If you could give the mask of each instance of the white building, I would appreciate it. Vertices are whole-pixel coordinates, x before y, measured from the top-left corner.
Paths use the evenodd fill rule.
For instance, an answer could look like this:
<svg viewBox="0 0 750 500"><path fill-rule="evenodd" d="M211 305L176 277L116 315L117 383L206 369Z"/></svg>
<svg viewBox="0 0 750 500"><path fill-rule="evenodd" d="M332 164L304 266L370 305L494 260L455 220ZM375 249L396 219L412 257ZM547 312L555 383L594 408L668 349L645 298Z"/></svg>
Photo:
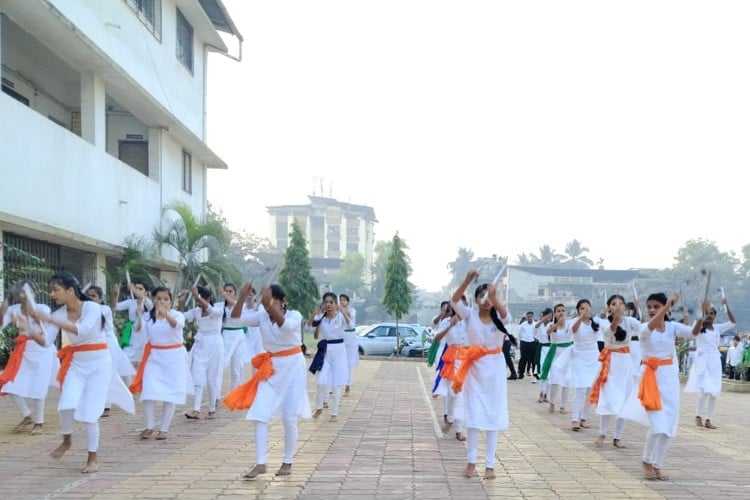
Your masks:
<svg viewBox="0 0 750 500"><path fill-rule="evenodd" d="M187 203L196 214L203 214L207 206L206 187L207 169L228 167L206 144L206 70L210 52L228 55L230 51L218 31L234 36L241 50L242 38L220 0L0 0L0 57L2 80L0 103L0 240L45 258L51 267L69 269L85 280L104 285L100 269L120 253L125 237L131 234L150 235L161 222L163 206L176 201ZM174 268L173 256L162 254L152 264L163 271Z"/></svg>

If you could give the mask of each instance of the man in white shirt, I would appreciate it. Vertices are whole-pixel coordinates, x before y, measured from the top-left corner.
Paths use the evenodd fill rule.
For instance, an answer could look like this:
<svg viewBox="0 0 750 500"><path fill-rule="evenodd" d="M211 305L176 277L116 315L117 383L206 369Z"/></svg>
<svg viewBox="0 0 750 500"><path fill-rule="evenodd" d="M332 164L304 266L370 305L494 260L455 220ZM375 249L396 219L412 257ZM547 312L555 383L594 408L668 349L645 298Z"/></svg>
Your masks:
<svg viewBox="0 0 750 500"><path fill-rule="evenodd" d="M518 366L518 378L522 379L526 376L532 376L534 362L537 344L535 337L535 327L533 319L533 312L530 311L526 313L525 320L519 325L520 354L520 358Z"/></svg>
<svg viewBox="0 0 750 500"><path fill-rule="evenodd" d="M740 380L741 373L735 368L742 362L743 354L743 350L740 343L741 339L738 335L735 335L733 339L733 344L729 349L727 353L728 374L729 380Z"/></svg>

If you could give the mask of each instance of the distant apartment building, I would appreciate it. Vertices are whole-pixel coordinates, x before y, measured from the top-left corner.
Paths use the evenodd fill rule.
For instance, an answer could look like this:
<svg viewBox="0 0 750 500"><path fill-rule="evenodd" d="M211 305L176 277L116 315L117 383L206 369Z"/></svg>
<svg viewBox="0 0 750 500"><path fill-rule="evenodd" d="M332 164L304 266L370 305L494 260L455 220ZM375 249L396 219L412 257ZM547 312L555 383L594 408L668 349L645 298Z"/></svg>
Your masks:
<svg viewBox="0 0 750 500"><path fill-rule="evenodd" d="M162 222L162 207L172 202L184 202L199 216L207 209L206 182L208 168L228 168L224 161L206 144L206 75L210 52L227 55L230 51L218 31L234 36L241 46L242 38L220 0L12 0L0 2L0 63L2 82L0 105L0 241L44 258L50 268L71 270L83 280L104 285L101 269L120 256L124 239L131 234L150 236ZM175 256L163 250L152 263L168 279L177 264ZM0 265L16 265L8 255L3 255Z"/></svg>
<svg viewBox="0 0 750 500"><path fill-rule="evenodd" d="M323 286L331 282L347 254L358 253L364 258L366 265L364 281L368 284L372 283L371 266L374 261L374 225L378 222L372 207L341 202L332 198L310 195L308 205L284 205L266 207L271 218L270 238L280 252L286 251L292 223L297 219L306 237L314 275L319 284Z"/></svg>

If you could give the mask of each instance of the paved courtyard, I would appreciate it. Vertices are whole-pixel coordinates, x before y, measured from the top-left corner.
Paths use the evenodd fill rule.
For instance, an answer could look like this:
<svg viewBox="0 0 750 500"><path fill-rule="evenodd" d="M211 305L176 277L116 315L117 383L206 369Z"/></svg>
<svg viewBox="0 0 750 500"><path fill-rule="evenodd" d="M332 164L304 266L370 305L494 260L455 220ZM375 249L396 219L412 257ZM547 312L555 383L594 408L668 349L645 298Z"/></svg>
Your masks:
<svg viewBox="0 0 750 500"><path fill-rule="evenodd" d="M84 429L77 426L72 450L59 461L48 456L59 442L56 408L57 391L51 390L44 434L36 437L11 432L20 418L9 398L0 398L0 498L5 499L307 499L407 499L560 498L582 499L673 498L750 498L750 394L722 393L714 420L718 430L700 429L693 424L695 395L683 395L680 430L664 467L671 480L663 482L643 480L640 470L640 456L645 428L630 423L622 440L629 448L616 450L609 441L599 450L594 445L597 418L591 417L592 428L578 432L569 431L569 415L548 414L546 404L536 403L537 386L528 379L508 382L511 428L499 437L496 481L463 478L461 474L466 462L465 444L441 433L442 402L429 396L433 374L422 361L366 359L358 369L351 395L343 398L338 422L329 422L325 411L322 418L300 423L299 444L292 475L281 478L272 475L282 461L282 427L278 421L270 427L269 473L249 482L239 476L254 464L252 424L244 419L244 412L218 411L216 420L185 420L184 407L178 409L167 441L140 441L141 415L125 415L115 407L110 417L101 420L100 471L93 475L79 474L86 458ZM313 377L309 377L309 394L314 397ZM484 452L480 449L478 469L482 470Z"/></svg>

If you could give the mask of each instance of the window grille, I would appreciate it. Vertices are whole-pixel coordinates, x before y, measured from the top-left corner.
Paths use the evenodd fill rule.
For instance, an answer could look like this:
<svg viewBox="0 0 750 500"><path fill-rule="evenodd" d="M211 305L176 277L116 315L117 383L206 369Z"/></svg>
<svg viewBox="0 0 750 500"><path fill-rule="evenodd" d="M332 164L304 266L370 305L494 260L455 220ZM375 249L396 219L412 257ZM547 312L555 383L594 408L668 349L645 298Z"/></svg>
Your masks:
<svg viewBox="0 0 750 500"><path fill-rule="evenodd" d="M177 37L177 57L190 72L193 73L193 29L182 13L177 8Z"/></svg>
<svg viewBox="0 0 750 500"><path fill-rule="evenodd" d="M152 33L157 40L161 42L161 19L162 13L161 4L161 0L125 0L128 5L134 10L142 24L146 27L148 31Z"/></svg>

